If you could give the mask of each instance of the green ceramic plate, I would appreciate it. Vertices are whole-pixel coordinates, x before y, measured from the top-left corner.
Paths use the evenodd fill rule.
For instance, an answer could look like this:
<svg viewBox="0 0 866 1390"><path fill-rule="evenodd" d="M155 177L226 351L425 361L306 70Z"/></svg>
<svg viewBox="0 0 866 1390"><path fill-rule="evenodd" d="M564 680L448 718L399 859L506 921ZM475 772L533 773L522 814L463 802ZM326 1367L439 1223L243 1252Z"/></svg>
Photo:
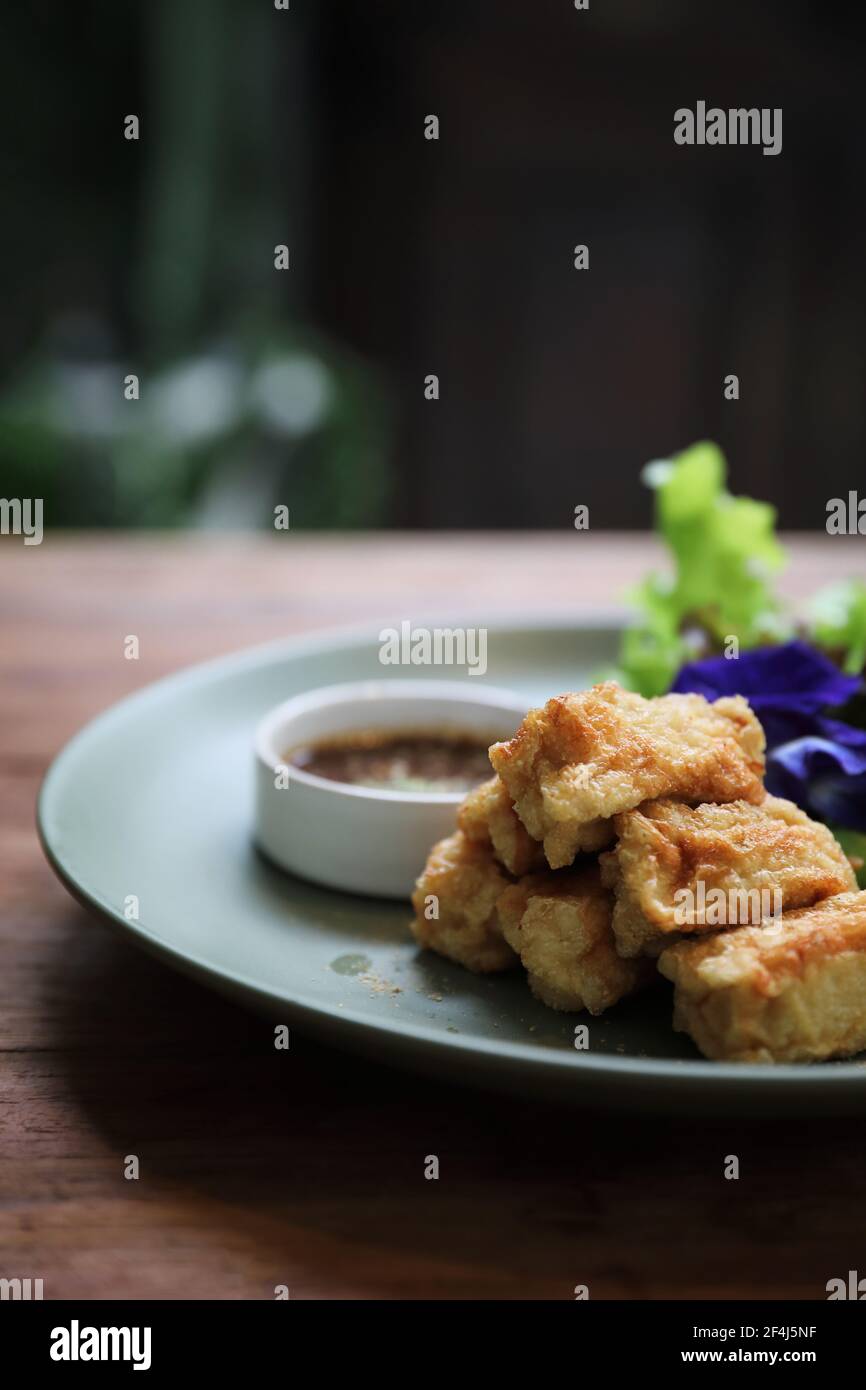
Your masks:
<svg viewBox="0 0 866 1390"><path fill-rule="evenodd" d="M50 768L39 799L39 828L49 860L70 891L136 942L175 966L304 1032L405 1067L536 1097L661 1109L856 1110L866 1101L866 1062L795 1067L735 1066L703 1062L687 1039L672 1032L670 991L666 983L597 1019L556 1014L534 1001L520 975L478 978L416 948L407 930L408 908L320 889L275 870L262 860L251 844L253 766L252 737L257 721L271 706L301 691L346 680L455 676L453 668L384 668L378 663L378 629L275 644L200 666L146 688L94 721L73 739ZM616 651L616 625L548 626L489 628L487 681L538 699L587 684ZM589 1050L574 1049L577 1022L589 1024ZM133 894L139 901L139 921L127 920L123 908Z"/></svg>

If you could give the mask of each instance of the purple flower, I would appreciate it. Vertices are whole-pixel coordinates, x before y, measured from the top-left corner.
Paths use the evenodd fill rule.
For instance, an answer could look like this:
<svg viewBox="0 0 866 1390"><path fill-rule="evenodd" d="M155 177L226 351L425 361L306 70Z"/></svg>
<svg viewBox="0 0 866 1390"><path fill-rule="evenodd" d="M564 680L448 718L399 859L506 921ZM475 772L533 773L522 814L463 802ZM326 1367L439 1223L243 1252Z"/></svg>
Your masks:
<svg viewBox="0 0 866 1390"><path fill-rule="evenodd" d="M786 797L821 819L853 829L866 830L866 732L824 712L845 704L861 686L859 677L845 675L817 650L801 641L753 650L735 659L713 658L683 666L671 689L678 692L694 691L711 700L731 694L743 694L762 723L767 739L766 786L772 794Z"/></svg>
<svg viewBox="0 0 866 1390"><path fill-rule="evenodd" d="M671 688L677 692L695 691L712 700L724 695L740 694L746 698L763 725L769 749L794 739L816 734L835 738L835 721L822 719L821 712L829 707L843 705L860 687L860 678L846 675L818 650L801 641L794 641L787 644L748 651L735 658L716 657L684 665Z"/></svg>
<svg viewBox="0 0 866 1390"><path fill-rule="evenodd" d="M847 736L844 744L816 736L797 739L775 749L768 757L765 781L770 793L795 801L811 814L835 825L866 832L866 732L843 725L849 735L857 736L857 743Z"/></svg>

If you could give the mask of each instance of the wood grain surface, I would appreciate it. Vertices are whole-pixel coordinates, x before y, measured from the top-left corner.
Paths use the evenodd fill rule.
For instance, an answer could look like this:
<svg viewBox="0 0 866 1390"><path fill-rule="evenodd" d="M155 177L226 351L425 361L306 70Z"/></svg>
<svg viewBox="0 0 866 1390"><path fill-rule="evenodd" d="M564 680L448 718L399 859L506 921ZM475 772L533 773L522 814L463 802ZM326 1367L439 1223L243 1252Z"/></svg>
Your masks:
<svg viewBox="0 0 866 1390"><path fill-rule="evenodd" d="M34 799L46 764L78 726L127 692L188 663L259 641L334 624L456 611L578 613L608 606L658 557L651 540L631 536L443 535L285 537L48 537L40 548L0 542L0 1277L43 1278L45 1297L269 1299L281 1283L297 1298L572 1298L575 1284L588 1284L591 1297L823 1297L827 1279L866 1268L862 1121L748 1121L634 1117L524 1103L419 1080L294 1037L291 1054L275 1054L269 1026L121 942L74 903L51 876L34 834ZM797 598L833 577L864 571L860 542L790 537L793 563L783 585ZM427 1153L440 1155L440 1181L423 1179ZM140 638L140 661L123 660L123 637ZM140 1181L124 1180L124 1156L140 1157ZM740 1181L722 1177L728 1154L740 1157Z"/></svg>

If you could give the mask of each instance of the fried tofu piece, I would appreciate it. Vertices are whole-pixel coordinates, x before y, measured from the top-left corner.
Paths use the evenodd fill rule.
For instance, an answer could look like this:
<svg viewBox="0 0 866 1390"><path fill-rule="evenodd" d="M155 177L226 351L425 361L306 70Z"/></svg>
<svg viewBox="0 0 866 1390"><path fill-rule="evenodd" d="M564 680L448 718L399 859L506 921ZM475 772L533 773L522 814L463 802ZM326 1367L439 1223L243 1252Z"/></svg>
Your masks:
<svg viewBox="0 0 866 1390"><path fill-rule="evenodd" d="M666 949L659 959L659 971L674 983L674 1027L689 1034L702 1053L710 1059L749 1062L805 1062L852 1055L866 1048L866 891L839 894L811 907L792 912L762 926L738 928L695 941L683 941Z"/></svg>
<svg viewBox="0 0 866 1390"><path fill-rule="evenodd" d="M519 955L534 995L549 1007L566 1012L587 1009L596 1016L650 980L655 972L647 961L623 961L616 953L611 928L612 896L603 888L596 864L572 872L531 875L505 889L498 903L499 918L507 942Z"/></svg>
<svg viewBox="0 0 866 1390"><path fill-rule="evenodd" d="M431 949L477 973L488 973L505 970L517 964L517 957L503 937L496 906L499 898L511 881L496 861L489 846L470 839L460 830L434 845L412 895L412 903L416 914L411 929L419 945Z"/></svg>
<svg viewBox="0 0 866 1390"><path fill-rule="evenodd" d="M857 888L855 872L829 828L813 821L792 802L768 796L758 805L743 801L692 807L679 800L661 799L615 817L617 840L616 848L601 858L602 879L615 895L613 929L619 953L625 957L656 955L677 936L729 926L759 924L767 917L810 906L822 899Z"/></svg>
<svg viewBox="0 0 866 1390"><path fill-rule="evenodd" d="M458 826L470 840L490 845L496 858L516 877L545 866L543 847L529 835L514 810L506 788L496 775L468 794L458 810Z"/></svg>
<svg viewBox="0 0 866 1390"><path fill-rule="evenodd" d="M674 694L648 700L608 681L583 692L559 696L527 714L513 740L492 745L489 759L504 783L523 824L533 838L543 842L548 863L554 868L567 866L586 845L583 838L591 827L657 796L677 796L689 802L746 800L758 803L763 797L764 732L743 697L724 697L711 704L698 694Z"/></svg>

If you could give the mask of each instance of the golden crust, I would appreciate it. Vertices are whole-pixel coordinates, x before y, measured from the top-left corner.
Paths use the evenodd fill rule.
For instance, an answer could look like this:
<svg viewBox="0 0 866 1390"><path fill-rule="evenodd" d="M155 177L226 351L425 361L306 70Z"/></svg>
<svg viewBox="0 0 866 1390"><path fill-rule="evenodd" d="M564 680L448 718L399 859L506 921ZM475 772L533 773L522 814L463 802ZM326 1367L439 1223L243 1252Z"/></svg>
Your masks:
<svg viewBox="0 0 866 1390"><path fill-rule="evenodd" d="M419 945L433 950L477 973L491 973L509 968L517 964L517 958L503 938L496 909L497 900L511 881L496 862L488 845L470 839L459 829L454 834L434 845L412 895L412 902L416 915L410 929ZM434 918L426 915L432 908L438 913Z"/></svg>
<svg viewBox="0 0 866 1390"><path fill-rule="evenodd" d="M852 1055L866 1048L866 892L846 892L758 927L744 927L669 947L659 958L659 970L674 983L674 1027L688 1033L708 1058L755 1062L802 1062Z"/></svg>
<svg viewBox="0 0 866 1390"><path fill-rule="evenodd" d="M495 856L513 875L519 876L544 866L543 847L529 835L515 812L506 788L497 775L469 793L458 810L458 826L469 839L481 843L491 845Z"/></svg>
<svg viewBox="0 0 866 1390"><path fill-rule="evenodd" d="M649 980L653 974L646 961L622 961L616 953L611 928L612 900L602 885L596 865L569 873L530 875L505 890L498 901L499 919L507 942L519 955L534 995L551 1008L567 1011L588 1010L596 1016Z"/></svg>
<svg viewBox="0 0 866 1390"><path fill-rule="evenodd" d="M650 802L615 817L618 844L602 861L603 880L615 893L613 928L620 955L658 954L675 935L716 929L720 926L760 922L763 915L807 907L823 899L856 888L856 878L846 856L828 828L811 820L802 810L789 801L768 796L758 805L743 801L692 807L671 798Z"/></svg>
<svg viewBox="0 0 866 1390"><path fill-rule="evenodd" d="M563 695L528 713L513 739L490 748L491 763L505 784L519 817L533 839L542 841L550 867L565 867L585 845L582 839L589 827L652 798L672 794L690 802L763 799L764 736L760 724L742 697L726 697L711 704L698 694L678 694L647 700L609 681L580 693Z"/></svg>

